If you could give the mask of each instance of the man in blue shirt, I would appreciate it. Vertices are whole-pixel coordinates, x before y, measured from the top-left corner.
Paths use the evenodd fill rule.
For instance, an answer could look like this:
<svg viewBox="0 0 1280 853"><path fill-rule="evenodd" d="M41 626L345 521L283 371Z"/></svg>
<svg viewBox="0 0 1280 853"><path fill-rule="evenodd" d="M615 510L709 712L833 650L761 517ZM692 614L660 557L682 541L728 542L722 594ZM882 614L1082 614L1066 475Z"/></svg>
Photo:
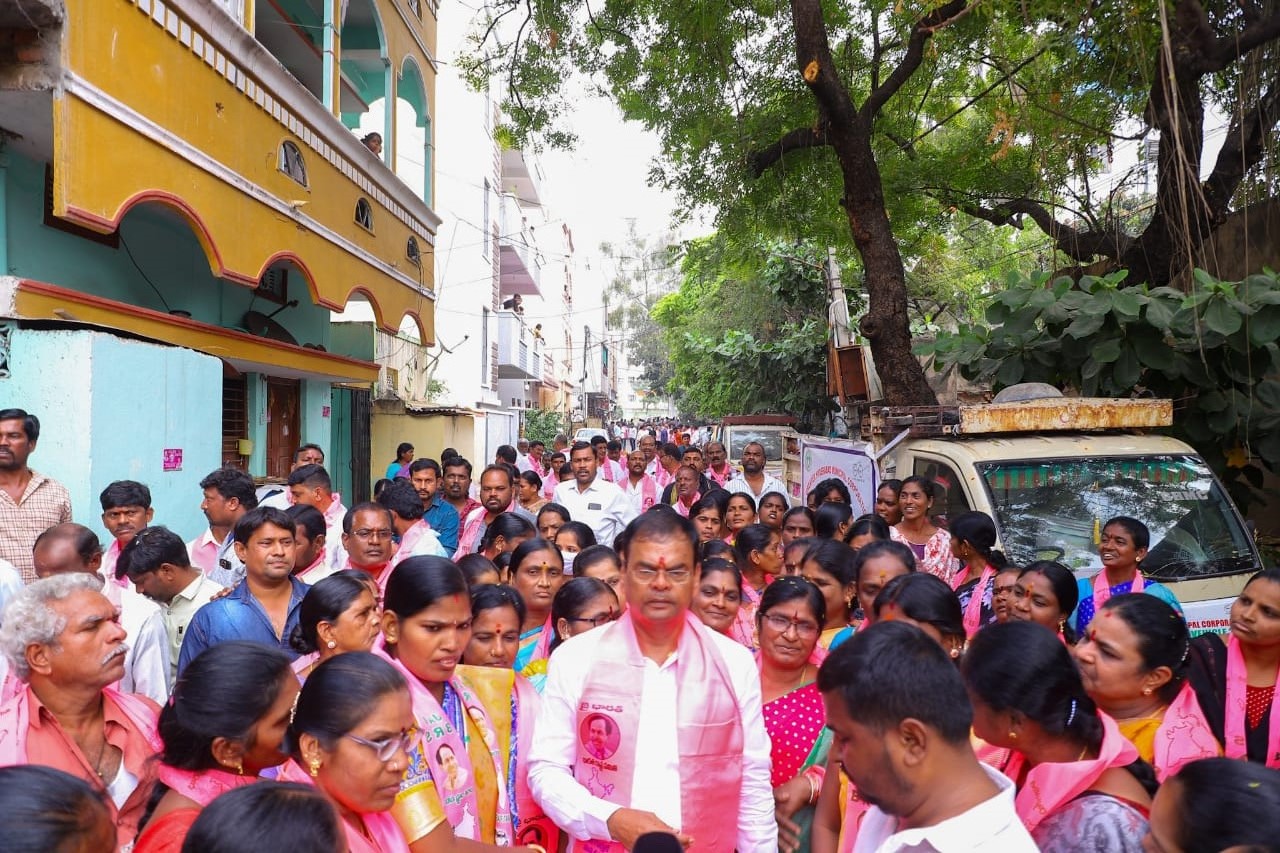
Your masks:
<svg viewBox="0 0 1280 853"><path fill-rule="evenodd" d="M299 654L290 647L289 638L298 624L300 603L310 587L292 577L296 549L294 525L283 511L270 507L259 507L244 514L236 523L232 534L236 556L244 563L246 576L226 597L209 602L198 611L189 624L182 644L178 665L178 674L206 648L228 640L243 640L274 646L295 659Z"/></svg>
<svg viewBox="0 0 1280 853"><path fill-rule="evenodd" d="M459 517L456 509L437 495L442 479L441 467L434 459L424 458L413 461L410 467L410 480L422 501L424 510L424 518L428 525L436 534L442 545L451 555L458 549Z"/></svg>

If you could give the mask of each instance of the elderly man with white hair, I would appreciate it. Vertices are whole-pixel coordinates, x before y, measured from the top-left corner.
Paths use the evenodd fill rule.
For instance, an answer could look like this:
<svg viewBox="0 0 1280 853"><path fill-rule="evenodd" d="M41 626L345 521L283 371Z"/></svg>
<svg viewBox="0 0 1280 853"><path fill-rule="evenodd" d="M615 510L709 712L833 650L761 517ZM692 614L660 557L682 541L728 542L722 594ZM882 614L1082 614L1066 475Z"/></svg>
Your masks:
<svg viewBox="0 0 1280 853"><path fill-rule="evenodd" d="M11 599L0 616L0 650L23 687L0 706L0 766L34 764L52 767L77 776L104 793L117 827L118 846L131 846L154 784L154 763L148 760L162 748L156 733L158 706L146 697L120 693L110 687L122 678L127 647L115 606L103 595L101 580L92 574L60 574L30 584Z"/></svg>

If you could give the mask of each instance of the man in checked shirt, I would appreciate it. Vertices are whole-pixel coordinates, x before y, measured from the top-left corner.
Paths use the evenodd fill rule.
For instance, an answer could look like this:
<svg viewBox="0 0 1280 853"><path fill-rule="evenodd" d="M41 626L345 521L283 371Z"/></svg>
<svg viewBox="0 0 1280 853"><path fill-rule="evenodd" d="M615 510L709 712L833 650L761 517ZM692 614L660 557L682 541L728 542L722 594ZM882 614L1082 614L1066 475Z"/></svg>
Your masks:
<svg viewBox="0 0 1280 853"><path fill-rule="evenodd" d="M62 484L29 468L27 464L28 457L36 448L40 430L39 419L20 408L0 409L0 557L19 568L24 584L36 580L32 555L35 540L42 532L55 525L72 520L71 502L68 491Z"/></svg>

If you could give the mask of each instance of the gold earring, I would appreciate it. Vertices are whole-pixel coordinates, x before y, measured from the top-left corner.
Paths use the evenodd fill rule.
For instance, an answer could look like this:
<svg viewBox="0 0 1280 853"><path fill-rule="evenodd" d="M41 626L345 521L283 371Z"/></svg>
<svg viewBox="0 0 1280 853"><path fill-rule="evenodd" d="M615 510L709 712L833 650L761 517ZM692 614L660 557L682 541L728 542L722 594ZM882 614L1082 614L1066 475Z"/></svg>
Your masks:
<svg viewBox="0 0 1280 853"><path fill-rule="evenodd" d="M1152 690L1148 687L1143 689L1143 695L1148 696L1152 694Z"/></svg>
<svg viewBox="0 0 1280 853"><path fill-rule="evenodd" d="M313 759L309 764L310 775L313 779L317 777L320 766L320 761Z"/></svg>
<svg viewBox="0 0 1280 853"><path fill-rule="evenodd" d="M243 764L241 761L237 761L236 767L237 775L244 776L244 771Z"/></svg>
<svg viewBox="0 0 1280 853"><path fill-rule="evenodd" d="M1017 740L1017 732L1013 730L1009 730L1008 737L1012 740Z"/></svg>

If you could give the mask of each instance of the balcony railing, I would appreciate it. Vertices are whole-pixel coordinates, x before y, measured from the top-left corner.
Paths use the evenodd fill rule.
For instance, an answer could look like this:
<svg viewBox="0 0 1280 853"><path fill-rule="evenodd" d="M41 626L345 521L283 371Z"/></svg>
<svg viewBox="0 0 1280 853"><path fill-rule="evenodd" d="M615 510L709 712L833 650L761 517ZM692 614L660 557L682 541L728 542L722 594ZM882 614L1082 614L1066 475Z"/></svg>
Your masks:
<svg viewBox="0 0 1280 853"><path fill-rule="evenodd" d="M543 356L543 342L534 336L525 324L521 316L511 311L500 311L496 313L498 328L498 375L500 379L540 379Z"/></svg>
<svg viewBox="0 0 1280 853"><path fill-rule="evenodd" d="M505 193L502 198L501 216L502 228L499 241L500 251L500 288L502 295L519 294L527 296L540 296L541 262L532 230L516 197Z"/></svg>

